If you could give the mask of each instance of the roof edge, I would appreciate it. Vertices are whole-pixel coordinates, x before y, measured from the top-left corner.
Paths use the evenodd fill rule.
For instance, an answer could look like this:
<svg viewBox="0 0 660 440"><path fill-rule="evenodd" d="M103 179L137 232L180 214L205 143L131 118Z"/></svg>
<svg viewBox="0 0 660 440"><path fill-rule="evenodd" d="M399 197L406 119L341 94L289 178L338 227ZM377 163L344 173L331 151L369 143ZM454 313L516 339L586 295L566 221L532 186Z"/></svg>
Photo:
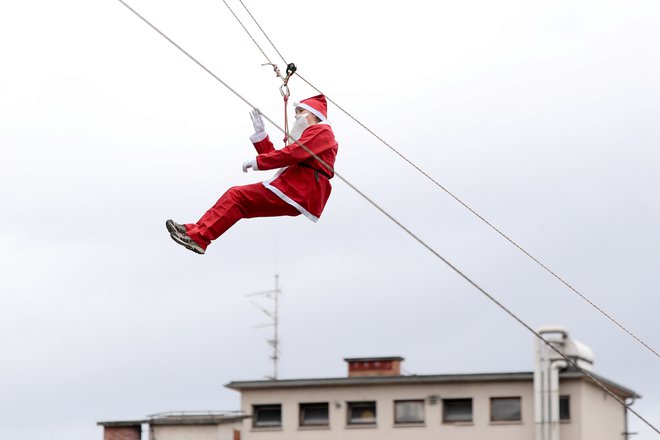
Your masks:
<svg viewBox="0 0 660 440"><path fill-rule="evenodd" d="M324 387L341 386L345 387L408 384L450 383L481 381L488 382L511 381L533 381L533 372L505 372L503 373L479 373L432 375L411 375L389 376L320 378L273 380L241 381L233 381L225 385L225 387L237 391L263 389L277 389L311 387ZM640 398L639 394L632 390L603 377L590 372L589 375L615 393L623 397ZM586 373L573 370L560 371L560 379L581 379L594 383Z"/></svg>
<svg viewBox="0 0 660 440"><path fill-rule="evenodd" d="M98 421L97 424L98 426L109 427L124 427L139 426L144 423L148 423L148 420L125 420L121 421Z"/></svg>
<svg viewBox="0 0 660 440"><path fill-rule="evenodd" d="M249 389L284 388L293 388L313 386L323 387L338 386L353 386L397 384L415 384L455 382L463 382L479 380L486 381L519 380L532 380L533 372L516 372L514 373L481 373L434 375L410 375L388 376L371 376L349 377L293 379L245 381L233 381L225 385L227 388L236 390Z"/></svg>

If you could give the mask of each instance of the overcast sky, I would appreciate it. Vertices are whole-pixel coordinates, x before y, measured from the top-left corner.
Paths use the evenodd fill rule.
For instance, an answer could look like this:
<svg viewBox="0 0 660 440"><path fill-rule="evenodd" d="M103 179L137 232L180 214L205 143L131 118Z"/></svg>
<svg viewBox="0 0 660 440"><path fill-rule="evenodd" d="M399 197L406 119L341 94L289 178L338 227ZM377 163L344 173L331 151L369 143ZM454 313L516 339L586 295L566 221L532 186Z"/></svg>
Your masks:
<svg viewBox="0 0 660 440"><path fill-rule="evenodd" d="M240 396L222 386L231 380L259 379L270 373L268 329L254 329L268 320L245 296L272 287L277 273L282 286L280 378L345 376L343 357L401 355L408 374L532 371L534 337L338 179L323 216L316 225L302 217L242 221L199 256L174 244L164 228L164 220L196 221L228 187L267 179L273 172L242 174L241 163L254 156L248 107L115 0L27 1L0 5L0 266L0 438L33 440L47 438L102 439L98 420L132 419L170 410L238 410ZM415 1L398 2L337 0L328 2L245 0L285 57L297 63L300 73L653 347L659 350L660 140L660 4L654 1ZM660 427L660 360L567 289L331 105L328 113L340 146L336 169L533 327L562 325L596 352L595 372L643 395L633 408ZM275 121L283 120L278 79L220 0L133 0L129 3ZM296 77L291 82L292 99L298 100L316 93ZM658 438L650 428L631 418L637 440ZM254 30L273 61L282 61ZM238 1L229 2L247 20Z"/></svg>

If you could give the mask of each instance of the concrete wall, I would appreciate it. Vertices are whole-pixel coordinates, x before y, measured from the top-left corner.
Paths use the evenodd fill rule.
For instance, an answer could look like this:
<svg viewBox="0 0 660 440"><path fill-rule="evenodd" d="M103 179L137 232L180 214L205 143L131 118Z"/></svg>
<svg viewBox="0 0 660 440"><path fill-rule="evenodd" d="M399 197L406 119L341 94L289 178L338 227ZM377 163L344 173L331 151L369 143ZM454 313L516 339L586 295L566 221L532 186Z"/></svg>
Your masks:
<svg viewBox="0 0 660 440"><path fill-rule="evenodd" d="M299 439L312 440L365 440L369 439L388 440L400 440L450 438L454 440L470 440L487 438L491 440L532 440L534 435L533 414L533 388L531 382L489 383L428 385L393 385L374 387L369 386L279 390L244 391L242 397L242 410L250 415L253 404L282 404L282 427L277 429L253 428L249 419L244 422L243 440ZM442 400L433 405L428 398L433 395L438 395L442 398L473 398L473 422L442 423ZM490 422L490 401L490 397L521 397L522 422ZM395 425L394 420L394 400L424 400L425 421L424 425ZM299 426L299 403L329 402L330 423L328 427L311 428ZM377 423L374 427L352 426L347 424L347 401L377 401Z"/></svg>
<svg viewBox="0 0 660 440"><path fill-rule="evenodd" d="M560 422L560 440L578 440L580 439L589 440L589 437L582 437L582 420L583 414L581 402L583 398L582 392L583 388L583 381L577 380L565 380L560 382L560 395L566 395L570 396L570 420Z"/></svg>
<svg viewBox="0 0 660 440"><path fill-rule="evenodd" d="M620 403L600 388L590 382L582 381L582 392L583 398L581 403L582 419L582 439L615 440L621 440L624 429L624 408Z"/></svg>
<svg viewBox="0 0 660 440"><path fill-rule="evenodd" d="M513 381L466 384L366 386L243 391L242 397L242 410L248 414L252 414L252 404L282 404L282 428L253 428L250 418L243 421L243 440L408 440L420 440L445 438L455 440L534 440L533 385L531 381ZM620 404L597 388L583 380L563 380L560 384L560 395L570 395L570 420L562 421L560 427L560 440L620 440L624 426L623 409ZM521 397L521 422L491 422L490 417L490 397ZM394 424L394 400L411 400L424 399L425 422L421 425L408 426ZM473 422L442 423L442 398L473 398ZM361 427L347 425L347 401L377 401L377 426ZM299 427L299 403L328 402L330 422L328 427ZM436 404L432 404L428 396L441 396Z"/></svg>
<svg viewBox="0 0 660 440"><path fill-rule="evenodd" d="M151 426L150 435L150 440L234 440L234 430L241 430L240 424L205 425L181 425L175 426L163 425Z"/></svg>

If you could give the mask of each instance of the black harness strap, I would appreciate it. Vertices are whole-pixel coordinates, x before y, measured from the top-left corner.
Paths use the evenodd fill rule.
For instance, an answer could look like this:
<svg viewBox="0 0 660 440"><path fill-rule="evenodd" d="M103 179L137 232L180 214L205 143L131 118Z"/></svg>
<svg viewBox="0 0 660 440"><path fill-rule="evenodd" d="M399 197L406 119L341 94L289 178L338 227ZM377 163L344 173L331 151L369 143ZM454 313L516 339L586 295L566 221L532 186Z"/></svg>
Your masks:
<svg viewBox="0 0 660 440"><path fill-rule="evenodd" d="M315 171L315 175L317 182L319 174L325 177L329 180L331 177L329 174L322 170L316 168L311 165L304 162L301 162L297 164L302 167L311 169Z"/></svg>

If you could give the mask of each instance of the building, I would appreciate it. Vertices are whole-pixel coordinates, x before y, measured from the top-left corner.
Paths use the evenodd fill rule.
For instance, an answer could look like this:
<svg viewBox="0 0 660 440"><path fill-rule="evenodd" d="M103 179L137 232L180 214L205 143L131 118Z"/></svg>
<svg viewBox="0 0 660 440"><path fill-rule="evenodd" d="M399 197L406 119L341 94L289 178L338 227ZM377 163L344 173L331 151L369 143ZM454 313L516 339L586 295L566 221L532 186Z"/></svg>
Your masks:
<svg viewBox="0 0 660 440"><path fill-rule="evenodd" d="M237 413L200 413L181 413L166 413L154 415L144 419L124 421L118 421L98 422L104 429L103 440L140 440L142 436L143 426L147 427L149 440L241 440L242 421L248 416Z"/></svg>
<svg viewBox="0 0 660 440"><path fill-rule="evenodd" d="M568 364L565 359L542 342L536 346L536 369L532 372L432 375L401 375L401 365L404 359L400 357L347 358L348 373L346 377L309 379L236 381L226 386L241 393L241 415L225 416L225 422L231 420L234 437L222 437L194 436L187 431L186 436L180 435L190 424L187 418L171 419L166 426L161 419L149 422L154 436L150 440L199 440L228 438L246 440L365 440L369 439L388 440L444 439L461 440L487 439L492 440L618 440L627 438L627 412L623 405L599 386L603 385L621 401L638 398L636 392L589 372L601 385L595 384L583 371ZM589 348L569 338L567 330L560 328L546 328L539 331L551 344L584 370L590 371L593 355ZM129 439L105 437L105 440L134 440ZM106 432L113 422L103 422Z"/></svg>

